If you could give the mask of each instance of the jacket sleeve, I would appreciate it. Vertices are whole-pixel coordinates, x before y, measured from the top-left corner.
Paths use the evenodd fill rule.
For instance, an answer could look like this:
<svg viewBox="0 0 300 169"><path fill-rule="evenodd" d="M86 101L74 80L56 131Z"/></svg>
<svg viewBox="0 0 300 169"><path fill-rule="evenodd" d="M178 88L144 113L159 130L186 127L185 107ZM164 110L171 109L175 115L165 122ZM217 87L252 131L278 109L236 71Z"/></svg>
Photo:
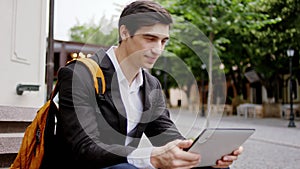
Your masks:
<svg viewBox="0 0 300 169"><path fill-rule="evenodd" d="M99 168L116 164L127 162L127 155L131 153L135 148L121 145L109 145L105 144L99 139L100 133L97 122L97 114L100 111L97 104L94 86L91 75L90 74L85 66L79 63L71 64L60 69L58 76L59 85L59 108L58 123L60 127L62 136L65 143L69 148L74 159L81 164L86 164L86 166L95 166Z"/></svg>

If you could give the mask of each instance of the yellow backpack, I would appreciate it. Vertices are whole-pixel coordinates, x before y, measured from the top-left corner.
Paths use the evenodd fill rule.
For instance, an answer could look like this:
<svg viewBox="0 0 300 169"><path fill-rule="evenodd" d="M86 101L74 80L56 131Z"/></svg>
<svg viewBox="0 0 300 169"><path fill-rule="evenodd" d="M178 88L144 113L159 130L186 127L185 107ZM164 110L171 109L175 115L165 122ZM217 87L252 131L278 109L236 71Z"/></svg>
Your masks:
<svg viewBox="0 0 300 169"><path fill-rule="evenodd" d="M31 124L27 127L23 138L22 143L16 158L12 164L11 163L10 169L39 169L42 163L44 155L44 150L45 136L46 132L49 133L54 133L55 115L58 111L57 107L53 101L54 98L58 92L58 88L56 84L56 86L52 92L50 99L37 111L37 114ZM102 89L101 93L104 94L106 88L104 76L102 71L100 67L97 62L92 59L88 58L80 58L70 62L69 63L76 61L81 61L89 70L93 77L94 85L97 94L99 94L99 88L98 79L101 79L101 83Z"/></svg>

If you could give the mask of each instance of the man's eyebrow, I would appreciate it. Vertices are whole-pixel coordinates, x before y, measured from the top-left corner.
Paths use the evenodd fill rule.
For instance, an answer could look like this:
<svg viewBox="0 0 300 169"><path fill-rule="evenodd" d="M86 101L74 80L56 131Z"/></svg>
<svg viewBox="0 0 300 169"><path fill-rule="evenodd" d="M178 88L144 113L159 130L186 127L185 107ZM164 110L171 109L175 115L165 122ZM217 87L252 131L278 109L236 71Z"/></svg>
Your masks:
<svg viewBox="0 0 300 169"><path fill-rule="evenodd" d="M146 36L155 38L159 38L159 36L152 34L144 33L146 34L142 34L142 36ZM165 40L169 40L169 39L168 35L167 37L163 38Z"/></svg>

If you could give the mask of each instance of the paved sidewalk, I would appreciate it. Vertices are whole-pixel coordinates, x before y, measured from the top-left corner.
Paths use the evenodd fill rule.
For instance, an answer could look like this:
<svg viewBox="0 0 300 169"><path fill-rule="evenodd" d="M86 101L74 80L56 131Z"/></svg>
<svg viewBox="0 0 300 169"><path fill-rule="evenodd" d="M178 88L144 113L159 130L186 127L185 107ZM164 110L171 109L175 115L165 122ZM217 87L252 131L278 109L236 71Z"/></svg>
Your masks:
<svg viewBox="0 0 300 169"><path fill-rule="evenodd" d="M265 118L257 119L232 116L226 116L221 118L218 127L230 127L255 128L256 130L254 134L243 144L244 150L243 154L239 156L239 159L232 164L231 169L294 169L299 168L300 164L300 121L295 121L297 128L288 128L288 120L277 118ZM185 109L171 109L171 117L175 122L179 130L187 137L192 137L198 135L198 134L204 126L205 118L199 116L194 113L192 113ZM147 140L144 140L143 144L147 144ZM212 122L209 124L217 124Z"/></svg>
<svg viewBox="0 0 300 169"><path fill-rule="evenodd" d="M232 116L224 116L217 127L230 127L255 128L256 130L254 134L243 144L244 150L243 154L239 158L231 167L231 169L292 169L299 168L300 164L300 121L295 121L297 128L287 128L289 120L286 120L278 118L255 118L257 119ZM205 119L194 114L184 109L173 109L171 115L179 129L185 135L195 135L196 131L202 130ZM215 122L210 124L216 124Z"/></svg>

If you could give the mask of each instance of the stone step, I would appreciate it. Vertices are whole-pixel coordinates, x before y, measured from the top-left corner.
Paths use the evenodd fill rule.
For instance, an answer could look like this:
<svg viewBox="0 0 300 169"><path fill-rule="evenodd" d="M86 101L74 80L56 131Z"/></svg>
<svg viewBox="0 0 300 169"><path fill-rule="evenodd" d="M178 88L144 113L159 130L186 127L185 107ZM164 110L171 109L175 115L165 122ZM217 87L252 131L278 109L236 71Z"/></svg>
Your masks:
<svg viewBox="0 0 300 169"><path fill-rule="evenodd" d="M7 106L0 106L0 168L9 168L12 163L14 160L18 152L27 126L31 123L35 116L38 109L36 108L17 107Z"/></svg>
<svg viewBox="0 0 300 169"><path fill-rule="evenodd" d="M12 163L16 156L18 152L23 139L24 133L0 133L0 167L9 167Z"/></svg>
<svg viewBox="0 0 300 169"><path fill-rule="evenodd" d="M0 121L7 122L31 122L34 118L38 109L36 108L19 107L5 106L0 106Z"/></svg>

